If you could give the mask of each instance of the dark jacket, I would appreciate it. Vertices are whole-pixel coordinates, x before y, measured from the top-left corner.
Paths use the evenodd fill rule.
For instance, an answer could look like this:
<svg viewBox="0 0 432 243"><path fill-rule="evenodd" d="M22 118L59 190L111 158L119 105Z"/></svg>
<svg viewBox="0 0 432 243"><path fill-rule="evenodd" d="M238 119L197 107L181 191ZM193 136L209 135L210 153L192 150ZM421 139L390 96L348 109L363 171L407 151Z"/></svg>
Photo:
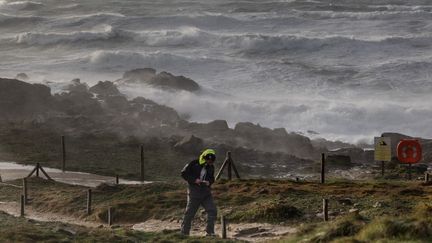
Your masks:
<svg viewBox="0 0 432 243"><path fill-rule="evenodd" d="M181 176L188 182L190 186L200 186L195 183L195 180L200 178L201 170L205 165L207 172L205 178L206 181L209 181L210 185L214 183L215 178L214 177L214 167L215 166L206 164L204 165L200 165L198 160L193 160L185 166L181 172ZM203 185L200 187L208 187L204 185Z"/></svg>

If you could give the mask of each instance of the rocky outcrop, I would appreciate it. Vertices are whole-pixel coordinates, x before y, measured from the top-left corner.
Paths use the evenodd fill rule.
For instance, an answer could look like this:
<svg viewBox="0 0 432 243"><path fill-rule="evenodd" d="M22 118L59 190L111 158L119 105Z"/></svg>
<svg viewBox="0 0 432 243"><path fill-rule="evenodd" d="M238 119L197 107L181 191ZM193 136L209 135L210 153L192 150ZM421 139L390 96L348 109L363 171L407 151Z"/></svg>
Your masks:
<svg viewBox="0 0 432 243"><path fill-rule="evenodd" d="M126 82L145 82L152 79L155 75L156 77L156 70L152 68L142 68L138 69L135 69L128 71L125 72L122 79Z"/></svg>
<svg viewBox="0 0 432 243"><path fill-rule="evenodd" d="M99 81L98 83L90 88L89 91L96 94L100 97L115 96L123 96L113 82L109 81Z"/></svg>
<svg viewBox="0 0 432 243"><path fill-rule="evenodd" d="M316 156L314 149L309 138L295 133L290 133L288 134L284 128L271 129L262 127L258 124L256 125L248 122L237 123L234 129L234 132L238 139L239 145L251 148L257 148L264 151L275 152L282 152L305 158L312 158Z"/></svg>
<svg viewBox="0 0 432 243"><path fill-rule="evenodd" d="M70 84L65 88L66 91L73 92L82 92L87 93L89 88L87 84L85 83L81 83L80 79L76 78L76 79L71 80Z"/></svg>
<svg viewBox="0 0 432 243"><path fill-rule="evenodd" d="M120 84L146 84L161 88L176 90L196 91L200 89L200 86L196 82L191 79L187 78L183 76L176 76L170 73L166 72L161 72L157 74L155 69L149 68L144 68L140 69L136 69L125 72L122 79L115 81Z"/></svg>
<svg viewBox="0 0 432 243"><path fill-rule="evenodd" d="M189 153L195 154L199 154L203 148L204 147L204 143L202 139L194 136L194 135L184 137L181 141L174 145L174 149L181 151L181 152L191 154Z"/></svg>
<svg viewBox="0 0 432 243"><path fill-rule="evenodd" d="M29 80L29 76L25 73L18 73L15 78L16 79L22 81L27 81Z"/></svg>
<svg viewBox="0 0 432 243"><path fill-rule="evenodd" d="M46 86L38 84L31 84L13 79L4 79L0 78L0 119L4 120L13 119L21 119L33 117L50 110L53 104L50 88Z"/></svg>
<svg viewBox="0 0 432 243"><path fill-rule="evenodd" d="M352 144L346 143L339 141L330 141L323 138L319 138L311 140L313 146L318 149L333 150L344 148L355 148L356 146Z"/></svg>
<svg viewBox="0 0 432 243"><path fill-rule="evenodd" d="M329 156L342 156L349 157L351 162L354 163L365 164L372 163L374 162L373 151L368 150L364 150L361 148L341 148L341 149L330 151L326 154Z"/></svg>

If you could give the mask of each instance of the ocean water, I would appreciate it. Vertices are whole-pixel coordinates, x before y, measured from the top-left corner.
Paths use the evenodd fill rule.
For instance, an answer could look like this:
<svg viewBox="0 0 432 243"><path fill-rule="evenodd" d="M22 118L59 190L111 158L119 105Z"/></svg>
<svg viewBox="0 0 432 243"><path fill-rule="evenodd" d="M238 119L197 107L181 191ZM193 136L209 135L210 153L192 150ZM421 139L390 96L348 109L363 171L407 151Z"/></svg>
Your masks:
<svg viewBox="0 0 432 243"><path fill-rule="evenodd" d="M350 142L373 142L373 137L388 131L405 133L413 136L432 137L432 74L432 3L428 0L254 0L244 1L222 0L218 1L174 0L149 1L145 0L56 0L24 1L0 0L0 77L15 77L16 73L26 72L32 82L52 82L53 91L57 92L62 83L78 78L91 84L101 80L117 80L125 71L136 68L149 67L192 78L202 86L203 90L197 93L164 91L145 86L132 87L122 86L121 90L131 97L140 95L173 107L192 121L206 122L216 119L226 119L232 127L239 121L249 121L272 128L281 127L310 136Z"/></svg>

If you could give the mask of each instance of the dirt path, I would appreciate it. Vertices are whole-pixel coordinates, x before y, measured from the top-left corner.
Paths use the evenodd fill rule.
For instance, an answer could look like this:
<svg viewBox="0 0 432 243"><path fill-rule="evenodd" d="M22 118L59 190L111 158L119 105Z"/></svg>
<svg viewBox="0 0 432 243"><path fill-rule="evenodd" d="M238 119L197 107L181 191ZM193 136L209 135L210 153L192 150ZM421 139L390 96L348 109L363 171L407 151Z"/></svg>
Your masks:
<svg viewBox="0 0 432 243"><path fill-rule="evenodd" d="M25 210L25 218L45 222L58 222L77 225L94 228L95 227L99 227L103 224L95 222L76 218L63 215L44 212L43 213L35 211L30 205L26 205ZM18 217L20 216L20 207L19 203L15 202L0 202L0 210L8 214Z"/></svg>
<svg viewBox="0 0 432 243"><path fill-rule="evenodd" d="M227 229L227 234L228 238L243 240L251 242L261 242L269 240L277 239L285 235L294 233L296 232L296 228L288 226L276 225L261 223L242 223L240 224L228 224ZM180 222L174 221L149 220L142 223L136 224L132 227L134 230L138 230L148 232L161 232L164 230L179 230L180 226ZM194 224L191 230L191 235L196 236L201 236L205 235L205 224L195 223ZM216 224L215 230L220 237L221 235L221 224Z"/></svg>
<svg viewBox="0 0 432 243"><path fill-rule="evenodd" d="M287 226L255 223L244 223L240 224L228 224L227 229L227 234L228 238L243 240L251 242L261 242L273 239L277 239L284 235L291 234L296 232L296 228ZM28 204L25 209L25 218L45 222L58 222L83 226L91 228L102 227L108 227L107 225L99 222L89 221L68 216L46 212L42 213L35 210ZM164 230L179 230L181 222L171 221L149 220L144 222L133 225L132 229L139 231L150 232L161 232ZM18 202L0 202L0 210L16 217L20 217L20 208ZM195 223L192 228L191 235L196 236L201 236L205 235L205 224ZM220 237L220 224L216 224L216 231ZM121 226L129 227L132 225L128 224L129 225L118 225Z"/></svg>

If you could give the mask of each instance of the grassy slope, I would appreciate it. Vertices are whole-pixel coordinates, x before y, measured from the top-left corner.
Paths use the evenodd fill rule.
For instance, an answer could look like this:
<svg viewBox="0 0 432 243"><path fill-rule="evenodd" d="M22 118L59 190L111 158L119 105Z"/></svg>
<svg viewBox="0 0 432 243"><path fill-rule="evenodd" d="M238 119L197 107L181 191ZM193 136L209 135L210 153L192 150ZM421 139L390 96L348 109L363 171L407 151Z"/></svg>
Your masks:
<svg viewBox="0 0 432 243"><path fill-rule="evenodd" d="M419 203L426 202L431 199L432 187L414 182L391 181L357 182L337 181L322 185L311 182L299 182L271 180L256 180L232 181L220 180L213 187L214 196L219 210L229 217L232 222L281 222L291 224L297 224L301 222L317 222L322 220L315 215L321 211L322 198L330 198L330 212L336 216L347 213L350 208L358 208L366 218L372 218L385 215L392 216L406 215ZM95 220L103 219L108 206L115 210L117 221L128 223L142 221L152 218L176 220L181 218L186 202L186 184L175 181L171 183L156 183L144 185L103 185L93 190L93 198L94 214L90 216ZM52 211L79 217L84 217L87 188L46 181L41 179L32 178L29 182L29 194L33 200L32 205L41 210ZM0 200L18 200L19 189L0 185Z"/></svg>
<svg viewBox="0 0 432 243"><path fill-rule="evenodd" d="M428 205L432 197L432 186L417 182L395 181L378 181L362 182L334 181L323 185L310 182L297 182L273 180L247 180L230 182L223 180L214 185L214 195L219 211L227 215L230 222L260 222L281 223L300 228L299 234L286 238L281 242L328 242L332 241L347 242L368 242L382 239L396 241L412 239L416 242L426 242L432 239L432 221L424 217L432 214L432 207ZM54 212L100 222L106 221L106 209L111 206L114 210L114 222L127 224L144 221L148 219L180 220L186 203L185 184L177 182L129 186L123 185L112 186L103 185L93 190L94 212L89 216L85 215L86 187L73 186L32 178L29 183L29 190L33 205L37 210L45 212ZM0 201L17 200L20 189L0 185ZM330 199L329 211L332 216L330 223L324 223L316 214L320 212L323 197ZM359 216L348 212L351 208L359 209ZM204 215L198 214L197 221L205 221Z"/></svg>
<svg viewBox="0 0 432 243"><path fill-rule="evenodd" d="M90 229L79 226L59 223L38 222L21 218L16 218L7 214L0 212L0 242L174 242L234 242L231 241L205 237L186 237L171 231L165 231L161 233L147 233L130 230L125 228L107 229Z"/></svg>

